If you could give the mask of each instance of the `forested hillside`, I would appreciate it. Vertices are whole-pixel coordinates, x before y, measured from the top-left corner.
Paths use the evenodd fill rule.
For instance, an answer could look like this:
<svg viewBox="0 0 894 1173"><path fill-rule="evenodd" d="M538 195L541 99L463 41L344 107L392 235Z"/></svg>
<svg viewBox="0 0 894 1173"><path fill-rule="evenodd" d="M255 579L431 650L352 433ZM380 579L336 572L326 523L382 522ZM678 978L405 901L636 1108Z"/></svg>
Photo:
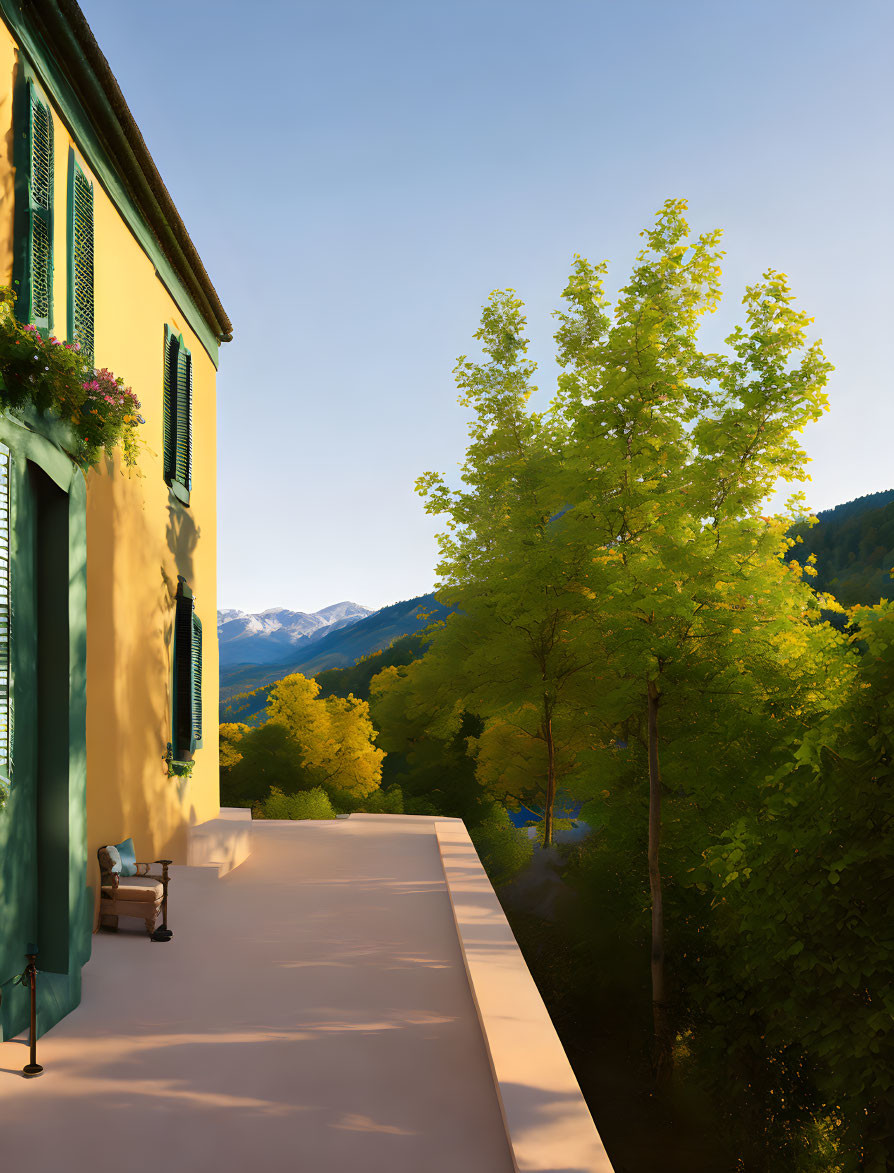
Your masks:
<svg viewBox="0 0 894 1173"><path fill-rule="evenodd" d="M398 638L383 650L362 657L351 667L327 669L318 672L315 678L320 687L320 697L324 699L331 696L345 698L351 695L363 700L369 700L371 680L386 667L407 665L422 655L425 645L421 634L416 633ZM270 693L275 686L275 682L260 687L250 692L238 694L221 706L221 721L255 725L266 718L266 708Z"/></svg>
<svg viewBox="0 0 894 1173"><path fill-rule="evenodd" d="M894 489L862 497L817 514L818 522L813 528L798 524L792 531L803 539L788 555L802 562L811 554L815 554L817 574L813 582L815 589L832 593L844 606L873 605L883 598L892 598L891 570L894 566Z"/></svg>
<svg viewBox="0 0 894 1173"><path fill-rule="evenodd" d="M345 697L352 695L364 700L370 700L370 688L373 678L385 668L406 666L421 656L427 645L421 633L416 633L398 638L388 647L371 655L362 657L354 666L324 670L315 674L323 697L332 696Z"/></svg>

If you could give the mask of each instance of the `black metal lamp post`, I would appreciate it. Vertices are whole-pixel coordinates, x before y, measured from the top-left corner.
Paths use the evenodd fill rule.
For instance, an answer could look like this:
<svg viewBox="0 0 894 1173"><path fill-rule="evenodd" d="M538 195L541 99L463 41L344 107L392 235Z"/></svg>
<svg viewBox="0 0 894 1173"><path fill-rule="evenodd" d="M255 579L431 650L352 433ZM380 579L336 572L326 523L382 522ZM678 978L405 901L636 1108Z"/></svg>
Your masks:
<svg viewBox="0 0 894 1173"><path fill-rule="evenodd" d="M172 931L167 927L167 899L169 878L168 873L168 867L174 861L163 859L154 861L162 866L162 879L163 889L162 912L162 924L151 935L151 940L158 942L166 942L170 940L173 935Z"/></svg>
<svg viewBox="0 0 894 1173"><path fill-rule="evenodd" d="M28 964L20 979L23 985L28 984L30 992L30 1024L29 1039L30 1049L29 1062L23 1069L23 1075L27 1078L35 1077L43 1073L43 1068L36 1060L36 1043L37 1039L36 1020L36 967L37 949L36 945L29 943L27 947Z"/></svg>

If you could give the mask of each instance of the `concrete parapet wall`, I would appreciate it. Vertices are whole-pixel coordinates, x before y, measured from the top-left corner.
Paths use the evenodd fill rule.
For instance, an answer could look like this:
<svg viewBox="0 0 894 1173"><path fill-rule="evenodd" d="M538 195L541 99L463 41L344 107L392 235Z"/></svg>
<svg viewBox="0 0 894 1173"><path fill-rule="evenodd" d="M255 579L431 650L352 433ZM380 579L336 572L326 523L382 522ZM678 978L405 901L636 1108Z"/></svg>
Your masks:
<svg viewBox="0 0 894 1173"><path fill-rule="evenodd" d="M252 835L250 810L245 810L244 816L238 808L222 808L219 817L193 826L188 832L187 851L187 864L193 867L217 867L218 876L223 876L246 860L251 852Z"/></svg>
<svg viewBox="0 0 894 1173"><path fill-rule="evenodd" d="M438 821L435 826L442 863L470 986L483 1033L514 1163L519 1173L554 1173L612 1173L612 1166L547 1011L464 825L459 821Z"/></svg>
<svg viewBox="0 0 894 1173"><path fill-rule="evenodd" d="M252 818L251 809L247 807L228 808L220 807L219 819L238 821L247 821L250 823Z"/></svg>

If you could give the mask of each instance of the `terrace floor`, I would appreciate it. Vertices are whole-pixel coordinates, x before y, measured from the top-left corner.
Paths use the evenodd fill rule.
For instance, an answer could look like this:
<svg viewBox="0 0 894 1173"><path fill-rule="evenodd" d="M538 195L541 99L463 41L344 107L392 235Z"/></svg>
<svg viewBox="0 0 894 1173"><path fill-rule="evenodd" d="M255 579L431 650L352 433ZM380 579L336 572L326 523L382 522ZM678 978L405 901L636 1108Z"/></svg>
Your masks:
<svg viewBox="0 0 894 1173"><path fill-rule="evenodd" d="M173 868L169 922L176 935L168 945L150 943L138 930L94 936L93 955L83 974L83 1003L38 1043L42 1077L27 1081L19 1074L28 1054L23 1039L0 1044L0 1153L3 1167L93 1173L112 1164L131 1173L263 1170L267 1173L357 1170L363 1173L510 1173L513 1162L454 923L433 821L396 815L307 823L254 823L252 855L221 880L214 869Z"/></svg>

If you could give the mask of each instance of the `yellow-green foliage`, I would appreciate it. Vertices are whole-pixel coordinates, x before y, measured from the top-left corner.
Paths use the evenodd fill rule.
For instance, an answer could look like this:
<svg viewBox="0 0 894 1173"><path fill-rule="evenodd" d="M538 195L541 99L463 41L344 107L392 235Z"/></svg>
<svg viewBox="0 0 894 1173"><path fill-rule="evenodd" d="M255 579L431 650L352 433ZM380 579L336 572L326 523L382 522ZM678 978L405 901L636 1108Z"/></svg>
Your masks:
<svg viewBox="0 0 894 1173"><path fill-rule="evenodd" d="M370 718L368 703L353 697L319 699L320 686L315 681L296 673L279 681L271 693L267 708L269 724L283 726L295 745L299 747L305 768L316 784L331 787L357 798L363 798L377 788L381 779L381 764L385 753L374 746L375 731Z"/></svg>
<svg viewBox="0 0 894 1173"><path fill-rule="evenodd" d="M270 695L267 722L257 727L231 722L220 726L221 791L223 800L230 805L244 805L263 801L273 787L288 795L322 786L343 809L357 809L357 803L379 790L383 752L374 746L375 733L367 703L353 697L320 699L318 683L297 673L278 682Z"/></svg>
<svg viewBox="0 0 894 1173"><path fill-rule="evenodd" d="M513 809L520 805L540 805L543 791L542 782L548 770L547 747L540 733L540 714L534 705L528 704L486 720L480 736L468 738L469 753L476 759L476 776L481 786L491 795L505 802ZM582 719L578 723L556 719L553 724L556 769L560 777L568 775L575 764L578 752L592 739Z"/></svg>
<svg viewBox="0 0 894 1173"><path fill-rule="evenodd" d="M221 770L228 770L237 765L242 759L242 751L240 743L249 730L250 726L240 723L226 723L219 726L219 757Z"/></svg>
<svg viewBox="0 0 894 1173"><path fill-rule="evenodd" d="M328 796L321 786L292 795L285 794L277 788L273 786L267 799L253 807L253 817L264 819L311 820L332 819L336 817L336 813Z"/></svg>
<svg viewBox="0 0 894 1173"><path fill-rule="evenodd" d="M528 836L525 830L514 827L505 808L495 804L490 813L478 826L470 829L470 836L492 883L499 885L507 882L527 865L533 855L533 842Z"/></svg>
<svg viewBox="0 0 894 1173"><path fill-rule="evenodd" d="M375 791L364 800L363 809L368 813L404 814L403 794L400 786L394 785L385 790L380 789Z"/></svg>

